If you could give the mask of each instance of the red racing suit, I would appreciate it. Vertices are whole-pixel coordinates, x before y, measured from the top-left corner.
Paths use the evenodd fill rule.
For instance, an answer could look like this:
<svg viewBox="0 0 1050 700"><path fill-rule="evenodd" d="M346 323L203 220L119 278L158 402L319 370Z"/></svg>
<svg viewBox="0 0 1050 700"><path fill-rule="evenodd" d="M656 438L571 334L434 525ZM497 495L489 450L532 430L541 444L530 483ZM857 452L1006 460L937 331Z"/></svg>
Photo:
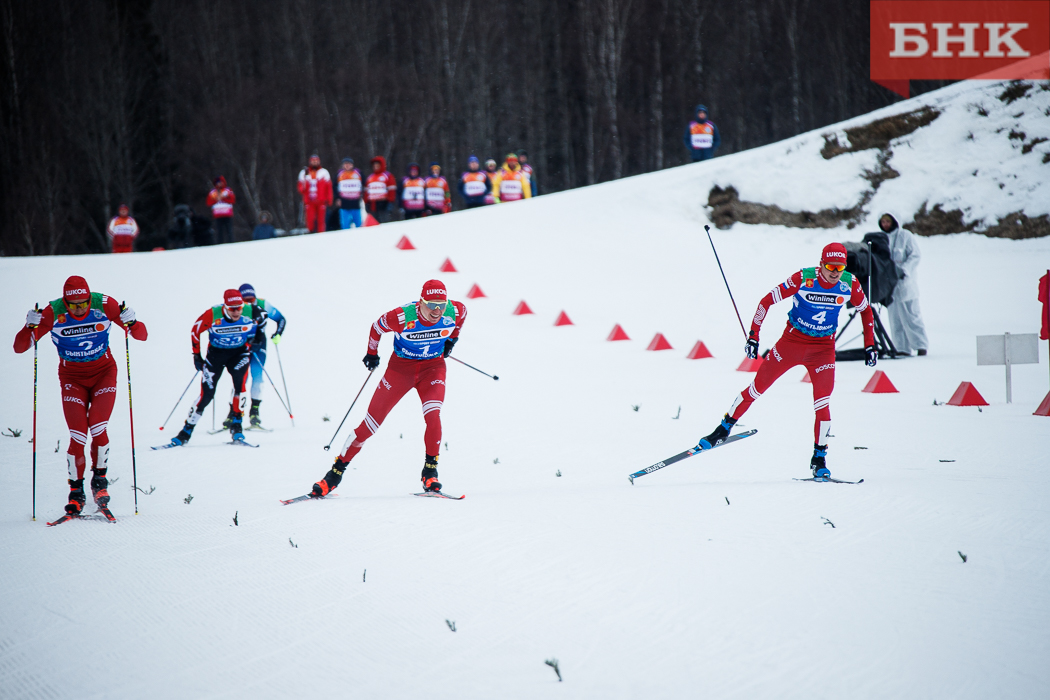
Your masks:
<svg viewBox="0 0 1050 700"><path fill-rule="evenodd" d="M442 353L445 339L458 338L467 313L463 303L450 300L445 314L433 326L427 326L416 315L415 304L399 307L384 314L373 324L368 340L368 354L377 354L381 335L388 332L396 333L395 353L391 355L387 368L371 400L365 418L345 444L340 459L348 463L361 449L364 442L376 432L388 414L406 393L415 388L420 398L426 427L424 438L426 455L436 458L439 454L442 434L440 414L444 399L446 366ZM434 336L430 341L412 339L413 334ZM419 359L411 359L408 354L417 355Z"/></svg>
<svg viewBox="0 0 1050 700"><path fill-rule="evenodd" d="M727 413L737 421L759 397L788 369L802 363L809 371L813 389L815 418L814 433L815 444L826 444L831 421L830 400L834 385L835 363L835 334L839 310L848 302L861 312L865 347L873 344L873 314L858 280L845 272L840 282L828 286L813 267L797 272L772 290L760 301L751 325L751 335L757 342L762 323L773 304L802 293L802 298L796 298L784 333L769 351L766 360L762 362L754 380L736 399ZM808 325L805 316L812 314L822 325L818 328Z"/></svg>
<svg viewBox="0 0 1050 700"><path fill-rule="evenodd" d="M135 239L139 233L139 228L136 221L131 217L115 216L108 225L107 230L108 237L111 239L113 253L128 253L133 252Z"/></svg>
<svg viewBox="0 0 1050 700"><path fill-rule="evenodd" d="M104 336L107 346L103 354L95 359L80 361L62 358L58 370L63 403L63 412L71 435L66 454L70 480L82 479L86 468L85 447L90 433L92 467L98 466L99 450L109 444L107 428L116 397L117 366L108 343L108 330L110 322L121 326L119 304L114 298L95 293L87 313L79 319L68 313L60 299L41 309L42 319L40 325L32 329L25 325L17 334L14 343L15 353L22 353L50 332L62 357L61 343L71 343L70 338L95 337L95 342ZM140 320L124 330L137 340L145 341L148 335L147 328ZM55 307L62 310L56 318Z"/></svg>
<svg viewBox="0 0 1050 700"><path fill-rule="evenodd" d="M307 167L300 172L298 180L298 189L302 196L303 201L306 227L311 232L326 232L326 209L333 203L333 192L331 179L327 170L322 167L315 168Z"/></svg>

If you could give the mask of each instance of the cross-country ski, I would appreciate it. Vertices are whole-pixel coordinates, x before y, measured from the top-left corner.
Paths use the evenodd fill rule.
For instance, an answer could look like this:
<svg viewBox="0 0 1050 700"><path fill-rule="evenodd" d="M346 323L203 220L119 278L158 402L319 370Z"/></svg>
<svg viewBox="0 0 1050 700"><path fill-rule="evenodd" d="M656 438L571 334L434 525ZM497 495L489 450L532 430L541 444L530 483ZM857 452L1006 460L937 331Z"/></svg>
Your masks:
<svg viewBox="0 0 1050 700"><path fill-rule="evenodd" d="M706 447L699 445L696 446L629 475L628 478L633 486L635 479L658 470L687 458L737 441L755 435L757 432L756 428L745 432L729 436L714 444Z"/></svg>

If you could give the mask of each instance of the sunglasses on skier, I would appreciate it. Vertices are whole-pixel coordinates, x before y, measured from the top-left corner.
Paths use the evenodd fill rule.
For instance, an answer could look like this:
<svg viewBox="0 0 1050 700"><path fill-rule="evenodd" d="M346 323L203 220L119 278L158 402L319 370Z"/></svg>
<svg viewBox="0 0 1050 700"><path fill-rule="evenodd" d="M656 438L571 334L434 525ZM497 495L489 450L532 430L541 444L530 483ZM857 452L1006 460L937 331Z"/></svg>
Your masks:
<svg viewBox="0 0 1050 700"><path fill-rule="evenodd" d="M67 301L66 304L70 311L77 314L81 313L87 310L91 300L85 300L77 302Z"/></svg>
<svg viewBox="0 0 1050 700"><path fill-rule="evenodd" d="M825 263L824 266L825 269L832 272L842 272L846 270L846 265L842 264L837 264Z"/></svg>
<svg viewBox="0 0 1050 700"><path fill-rule="evenodd" d="M447 305L447 301L442 301L438 302L421 300L420 303L427 307L429 310L437 312L438 310L443 312Z"/></svg>

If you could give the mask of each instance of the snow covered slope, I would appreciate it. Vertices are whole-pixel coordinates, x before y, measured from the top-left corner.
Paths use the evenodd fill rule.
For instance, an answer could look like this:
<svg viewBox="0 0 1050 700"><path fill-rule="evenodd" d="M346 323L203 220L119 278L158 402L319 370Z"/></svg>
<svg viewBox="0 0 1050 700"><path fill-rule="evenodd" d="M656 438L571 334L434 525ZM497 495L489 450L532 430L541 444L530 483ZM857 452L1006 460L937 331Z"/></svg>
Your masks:
<svg viewBox="0 0 1050 700"><path fill-rule="evenodd" d="M0 427L24 430L19 438L0 437L0 698L380 697L385 698L732 698L1041 697L1050 689L1050 599L1046 559L1050 543L1050 420L1030 415L1047 389L1047 361L1014 367L1014 404L1006 405L1002 368L975 366L975 335L1037 332L1036 280L1050 264L1050 238L1016 241L966 234L923 239L919 286L931 341L930 356L881 362L900 394L860 393L873 371L856 362L838 365L830 464L835 475L864 485L805 484L812 432L811 394L799 368L788 373L742 420L759 435L628 483L627 474L686 448L711 429L752 375L738 372L743 339L702 227L708 190L718 182L745 188L767 180L774 154L793 148L792 191L814 208L847 176L836 162L790 142L722 159L510 205L359 231L156 254L0 260L0 325L12 338L30 306L57 297L68 274L84 274L94 289L127 300L150 329L149 342L131 344L139 485L139 515L134 515L123 340L113 337L122 379L111 427L114 525L82 521L46 528L65 502L65 431L50 343L41 344L37 521L30 521L32 358L0 352ZM471 310L456 356L500 377L497 382L450 362L441 473L448 492L468 494L463 502L418 499L423 423L415 394L406 397L353 463L334 499L281 506L277 500L300 494L326 472L333 455L322 451L367 374L361 364L369 326L380 313L417 297L422 281L437 275ZM187 332L196 315L246 281L290 318L280 352L296 417L294 429L268 386L262 414L274 433L250 434L260 450L237 449L200 430L185 449L155 452L185 414L185 401L163 433L157 429L193 373ZM858 240L863 232L738 225L712 234L744 318L768 289L816 257L829 240ZM983 410L941 406L961 381L973 381L991 404ZM913 201L940 194L937 177L911 179ZM374 379L335 444L362 419ZM684 359L695 340L704 340L715 359ZM646 352L656 332L665 333L674 350ZM631 341L605 342L615 323L622 323ZM957 86L923 99L968 99ZM768 322L762 348L778 338L780 322ZM563 684L543 661L558 658ZM464 300L475 282L488 297ZM552 326L562 309L576 325ZM446 256L460 272L437 273ZM536 314L511 314L522 299ZM417 250L394 248L406 234ZM978 144L988 136L973 116ZM279 383L276 355L267 368Z"/></svg>

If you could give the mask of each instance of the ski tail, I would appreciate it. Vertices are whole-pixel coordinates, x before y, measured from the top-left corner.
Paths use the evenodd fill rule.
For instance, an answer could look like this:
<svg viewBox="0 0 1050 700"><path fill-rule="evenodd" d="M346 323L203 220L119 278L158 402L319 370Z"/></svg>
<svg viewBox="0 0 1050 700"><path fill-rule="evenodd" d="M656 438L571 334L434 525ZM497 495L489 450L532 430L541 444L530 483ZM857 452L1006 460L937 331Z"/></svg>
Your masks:
<svg viewBox="0 0 1050 700"><path fill-rule="evenodd" d="M629 475L629 480L633 484L635 479L700 453L709 451L754 435L758 432L756 428L745 432L729 436L724 441L720 442L709 448L702 448L699 444L689 449Z"/></svg>

